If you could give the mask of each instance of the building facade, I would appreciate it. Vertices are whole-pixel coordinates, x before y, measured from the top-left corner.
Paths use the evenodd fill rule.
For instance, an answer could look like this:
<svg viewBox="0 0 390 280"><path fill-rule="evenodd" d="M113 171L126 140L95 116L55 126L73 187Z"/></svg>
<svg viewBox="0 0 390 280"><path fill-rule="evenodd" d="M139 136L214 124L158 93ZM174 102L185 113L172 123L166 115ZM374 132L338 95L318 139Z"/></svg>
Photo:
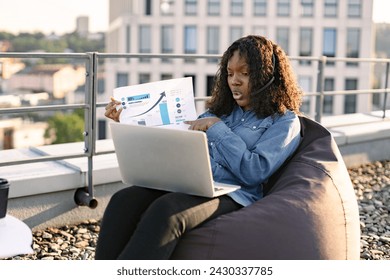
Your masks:
<svg viewBox="0 0 390 280"><path fill-rule="evenodd" d="M88 36L89 32L89 17L87 16L80 16L76 18L76 31L81 37L85 37Z"/></svg>
<svg viewBox="0 0 390 280"><path fill-rule="evenodd" d="M281 45L290 57L332 57L365 58L372 57L373 43L372 0L209 0L110 0L109 29L106 36L108 53L194 54L220 54L237 38L250 34L263 35ZM210 93L213 77L217 69L218 60L208 59L151 59L139 58L125 59L105 60L107 101L115 87L130 85L170 78L193 76L195 96L206 96ZM373 64L362 62L336 62L328 61L325 66L324 77L324 90L329 91L367 89L371 88L371 71ZM323 106L324 114L334 115L358 112L366 112L371 110L371 95L344 95L325 96ZM317 92L318 61L299 60L291 59L299 82L305 92ZM315 97L306 96L301 110L310 115L315 115Z"/></svg>
<svg viewBox="0 0 390 280"><path fill-rule="evenodd" d="M67 94L76 90L81 85L85 84L85 67L81 66L76 66L64 64L46 64L42 65L36 65L32 67L28 67L10 77L7 82L7 87L10 92L21 90L21 89L28 90L35 92L48 92L53 99L62 99L66 98Z"/></svg>

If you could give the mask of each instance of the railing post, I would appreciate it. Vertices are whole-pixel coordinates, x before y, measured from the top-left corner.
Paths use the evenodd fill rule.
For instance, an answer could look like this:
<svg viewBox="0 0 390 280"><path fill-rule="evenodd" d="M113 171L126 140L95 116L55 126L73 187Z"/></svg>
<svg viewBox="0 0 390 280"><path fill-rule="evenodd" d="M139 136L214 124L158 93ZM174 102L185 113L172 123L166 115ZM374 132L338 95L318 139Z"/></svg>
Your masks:
<svg viewBox="0 0 390 280"><path fill-rule="evenodd" d="M88 206L91 208L96 208L98 203L94 197L93 174L93 157L95 153L96 139L95 133L96 113L96 95L97 79L96 75L97 71L97 57L96 53L87 53L88 57L86 64L86 79L85 100L88 105L88 108L85 112L85 127L84 138L85 146L84 151L88 156L87 188L81 188L77 189L74 198L77 205L84 206Z"/></svg>
<svg viewBox="0 0 390 280"><path fill-rule="evenodd" d="M384 95L383 112L383 120L386 116L386 107L388 91L387 92L389 76L390 66L390 62L387 62L386 65L385 82L385 91Z"/></svg>
<svg viewBox="0 0 390 280"><path fill-rule="evenodd" d="M320 123L321 121L323 108L324 92L324 69L326 61L326 56L321 56L318 62L317 83L317 92L315 110L315 120Z"/></svg>

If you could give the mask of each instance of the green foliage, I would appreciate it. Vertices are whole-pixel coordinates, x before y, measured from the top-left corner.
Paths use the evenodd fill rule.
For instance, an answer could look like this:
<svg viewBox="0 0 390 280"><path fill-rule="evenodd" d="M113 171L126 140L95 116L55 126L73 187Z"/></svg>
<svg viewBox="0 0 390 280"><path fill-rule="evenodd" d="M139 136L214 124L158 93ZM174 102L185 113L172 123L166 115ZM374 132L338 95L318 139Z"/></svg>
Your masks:
<svg viewBox="0 0 390 280"><path fill-rule="evenodd" d="M77 53L80 52L104 52L105 49L104 40L88 40L88 39L84 37L80 37L77 33L70 33L72 34L67 34L64 38L66 42L67 47Z"/></svg>
<svg viewBox="0 0 390 280"><path fill-rule="evenodd" d="M87 52L104 52L105 48L104 40L104 36L99 40L91 40L85 37L82 37L76 32L63 35L56 38L49 38L44 34L40 32L32 33L20 33L17 35L10 33L4 32L0 32L0 40L7 40L11 42L11 46L10 52L28 52L38 50L46 52L54 53L58 52L62 53L66 50L70 50L74 52L78 52L82 53Z"/></svg>
<svg viewBox="0 0 390 280"><path fill-rule="evenodd" d="M84 141L84 134L83 136L84 128L84 111L81 109L77 110L71 114L57 113L52 117L48 121L48 127L45 133L45 138L54 138L52 144L56 144L74 142Z"/></svg>
<svg viewBox="0 0 390 280"><path fill-rule="evenodd" d="M0 40L9 40L9 41L14 39L15 37L16 36L12 34L7 32L0 31Z"/></svg>

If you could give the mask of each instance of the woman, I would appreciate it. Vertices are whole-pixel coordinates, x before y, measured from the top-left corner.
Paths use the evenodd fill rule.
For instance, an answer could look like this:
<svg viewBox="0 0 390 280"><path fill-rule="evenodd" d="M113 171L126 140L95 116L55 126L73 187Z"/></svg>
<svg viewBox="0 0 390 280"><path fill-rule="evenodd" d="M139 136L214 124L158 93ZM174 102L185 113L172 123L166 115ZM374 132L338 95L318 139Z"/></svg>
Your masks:
<svg viewBox="0 0 390 280"><path fill-rule="evenodd" d="M237 40L223 54L215 80L211 100L208 104L208 110L196 120L185 122L190 125L189 129L204 131L207 135L214 181L241 185L241 189L229 194L214 198L207 198L178 193L173 193L132 186L119 191L113 195L103 216L100 234L96 250L95 259L169 259L178 241L183 234L209 220L249 205L262 197L262 183L268 179L298 147L299 141L300 125L298 117L302 93L295 80L294 75L286 54L279 46L261 36L248 36ZM113 101L106 106L106 116L118 122L121 111L116 110L117 102Z"/></svg>

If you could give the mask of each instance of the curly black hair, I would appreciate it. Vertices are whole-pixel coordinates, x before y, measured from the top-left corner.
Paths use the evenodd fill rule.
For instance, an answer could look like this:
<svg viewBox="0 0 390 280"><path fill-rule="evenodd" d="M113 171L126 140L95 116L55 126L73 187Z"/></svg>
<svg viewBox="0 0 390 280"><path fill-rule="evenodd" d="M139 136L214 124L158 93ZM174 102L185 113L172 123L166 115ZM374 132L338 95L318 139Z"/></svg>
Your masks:
<svg viewBox="0 0 390 280"><path fill-rule="evenodd" d="M258 117L264 117L276 114L284 114L288 109L298 114L302 98L302 91L297 82L289 60L287 56L281 47L263 36L249 35L235 41L224 53L219 64L219 68L214 78L211 100L206 104L209 111L218 116L230 114L236 104L228 84L228 75L227 68L228 62L235 52L238 51L240 56L245 59L248 65L249 73L249 84L251 95L250 99L251 107Z"/></svg>

